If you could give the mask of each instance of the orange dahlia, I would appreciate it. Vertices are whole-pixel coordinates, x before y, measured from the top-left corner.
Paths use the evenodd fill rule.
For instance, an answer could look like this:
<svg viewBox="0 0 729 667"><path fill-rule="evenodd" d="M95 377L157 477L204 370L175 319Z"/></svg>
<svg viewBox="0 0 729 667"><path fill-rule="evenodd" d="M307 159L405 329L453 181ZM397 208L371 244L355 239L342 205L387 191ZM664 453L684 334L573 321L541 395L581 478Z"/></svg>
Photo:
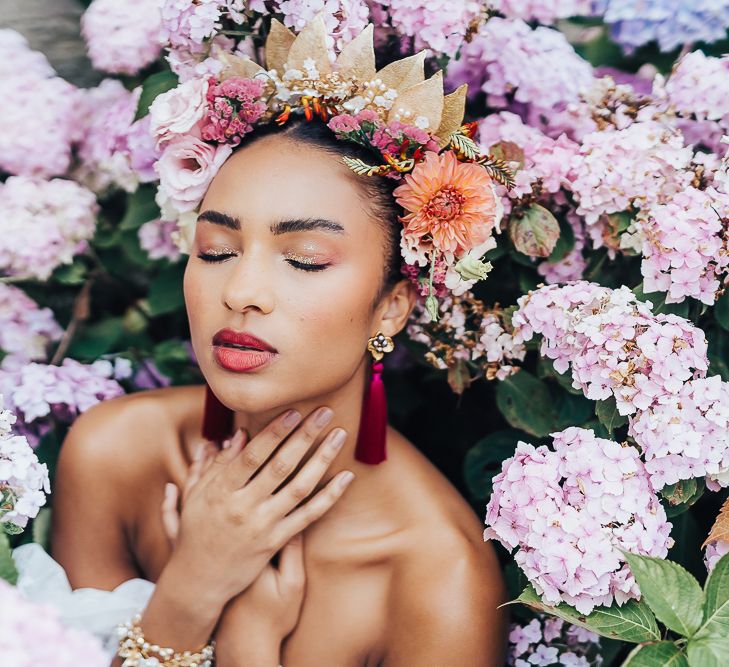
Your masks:
<svg viewBox="0 0 729 667"><path fill-rule="evenodd" d="M486 241L501 216L501 206L493 187L491 178L483 167L477 164L462 162L450 150L440 154L429 150L423 162L418 163L410 174L405 175L404 182L394 190L395 199L407 212L401 219L405 226L405 234L416 238L429 237L434 247L442 251L448 251L458 254L468 251Z"/></svg>

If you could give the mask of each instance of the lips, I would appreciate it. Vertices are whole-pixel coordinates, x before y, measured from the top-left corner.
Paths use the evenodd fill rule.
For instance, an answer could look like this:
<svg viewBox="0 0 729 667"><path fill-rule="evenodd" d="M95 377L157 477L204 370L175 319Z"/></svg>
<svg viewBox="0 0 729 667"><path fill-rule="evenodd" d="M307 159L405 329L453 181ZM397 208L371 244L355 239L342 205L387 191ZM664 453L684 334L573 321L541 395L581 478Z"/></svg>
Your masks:
<svg viewBox="0 0 729 667"><path fill-rule="evenodd" d="M277 355L277 350L264 341L250 334L229 329L223 329L213 336L213 354L216 361L221 367L234 372L248 372L268 365Z"/></svg>
<svg viewBox="0 0 729 667"><path fill-rule="evenodd" d="M215 334L213 341L213 346L222 346L236 348L242 348L275 353L277 350L266 342L252 335L245 332L239 332L232 329L222 329Z"/></svg>

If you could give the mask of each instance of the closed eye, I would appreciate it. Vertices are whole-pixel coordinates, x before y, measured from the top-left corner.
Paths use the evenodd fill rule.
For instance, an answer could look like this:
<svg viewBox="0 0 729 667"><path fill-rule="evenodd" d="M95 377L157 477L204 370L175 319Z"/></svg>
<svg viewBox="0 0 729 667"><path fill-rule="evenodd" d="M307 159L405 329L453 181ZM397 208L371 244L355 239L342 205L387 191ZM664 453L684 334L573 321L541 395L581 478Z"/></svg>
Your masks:
<svg viewBox="0 0 729 667"><path fill-rule="evenodd" d="M206 262L215 263L224 261L229 258L235 256L235 253L227 253L213 254L201 252L196 256L200 259Z"/></svg>
<svg viewBox="0 0 729 667"><path fill-rule="evenodd" d="M297 269L308 271L321 271L327 268L330 264L316 264L305 262L301 262L291 259L285 260L292 266Z"/></svg>

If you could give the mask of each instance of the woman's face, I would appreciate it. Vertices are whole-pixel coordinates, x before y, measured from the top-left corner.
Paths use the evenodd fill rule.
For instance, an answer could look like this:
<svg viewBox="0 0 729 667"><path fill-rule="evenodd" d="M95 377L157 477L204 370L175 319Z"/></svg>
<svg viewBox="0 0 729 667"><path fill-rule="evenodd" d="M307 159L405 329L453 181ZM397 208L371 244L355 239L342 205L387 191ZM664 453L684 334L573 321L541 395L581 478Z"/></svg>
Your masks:
<svg viewBox="0 0 729 667"><path fill-rule="evenodd" d="M369 215L357 178L334 156L275 134L259 140L233 154L216 175L202 203L194 241L185 272L184 288L193 346L203 374L220 399L232 409L257 413L331 394L352 379L367 357L366 342L374 333L389 326L387 298L372 308L383 275L385 232ZM251 347L268 347L274 352L246 349ZM242 337L242 333L256 337L260 342ZM397 317L399 330L405 320Z"/></svg>

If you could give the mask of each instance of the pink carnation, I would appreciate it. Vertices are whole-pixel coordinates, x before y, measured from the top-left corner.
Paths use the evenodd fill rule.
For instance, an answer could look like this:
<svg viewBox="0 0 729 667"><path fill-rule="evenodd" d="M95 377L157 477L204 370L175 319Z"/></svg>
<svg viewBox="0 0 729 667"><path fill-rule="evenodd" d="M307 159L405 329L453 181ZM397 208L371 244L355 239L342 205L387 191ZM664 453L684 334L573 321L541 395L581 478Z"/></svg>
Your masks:
<svg viewBox="0 0 729 667"><path fill-rule="evenodd" d="M150 131L155 138L158 146L163 145L179 135L191 134L200 137L199 125L207 112L207 99L208 83L205 79L196 78L185 82L157 96L149 108L150 126Z"/></svg>
<svg viewBox="0 0 729 667"><path fill-rule="evenodd" d="M253 130L253 126L263 115L267 109L266 103L260 99L265 86L262 80L235 76L217 84L213 78L209 83L206 96L208 105L201 129L201 135L204 140L230 144L234 146L239 144L243 136Z"/></svg>
<svg viewBox="0 0 729 667"><path fill-rule="evenodd" d="M180 136L168 143L155 167L160 178L160 185L158 193L158 202L163 209L163 214L170 219L174 219L174 211L180 213L194 210L202 200L210 183L219 169L232 152L232 147L228 144L213 146L193 136Z"/></svg>

